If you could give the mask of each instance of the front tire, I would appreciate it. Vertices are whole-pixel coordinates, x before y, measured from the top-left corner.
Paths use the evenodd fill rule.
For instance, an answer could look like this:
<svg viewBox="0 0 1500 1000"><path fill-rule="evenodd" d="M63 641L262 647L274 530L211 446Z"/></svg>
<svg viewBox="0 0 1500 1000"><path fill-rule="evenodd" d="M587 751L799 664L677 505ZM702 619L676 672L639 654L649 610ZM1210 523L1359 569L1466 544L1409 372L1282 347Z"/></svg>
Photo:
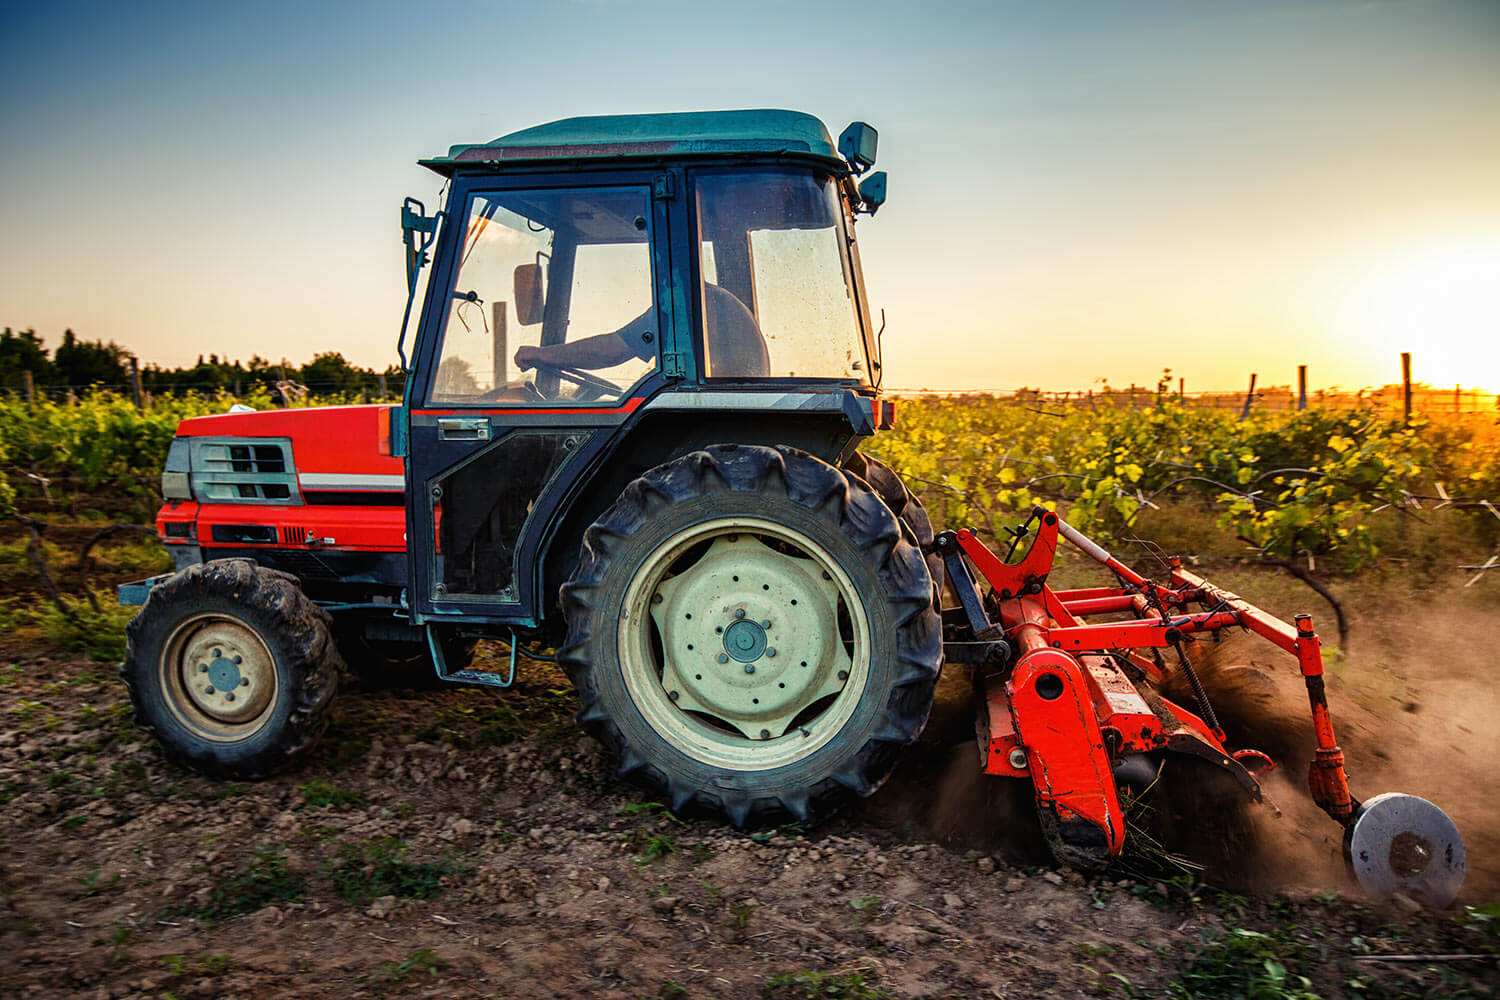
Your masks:
<svg viewBox="0 0 1500 1000"><path fill-rule="evenodd" d="M329 631L329 616L303 594L295 578L240 558L194 565L158 584L127 628L127 655L120 672L134 706L136 722L154 734L168 758L206 776L227 779L258 779L285 768L312 748L328 721L341 662Z"/></svg>
<svg viewBox="0 0 1500 1000"><path fill-rule="evenodd" d="M570 633L559 657L581 697L580 723L616 753L621 773L667 796L674 811L692 809L722 814L737 826L788 813L799 822L820 817L848 794L869 795L891 773L899 748L916 739L926 722L941 661L941 632L924 559L876 493L832 466L795 449L723 445L690 454L642 475L586 533L578 569L561 593Z"/></svg>

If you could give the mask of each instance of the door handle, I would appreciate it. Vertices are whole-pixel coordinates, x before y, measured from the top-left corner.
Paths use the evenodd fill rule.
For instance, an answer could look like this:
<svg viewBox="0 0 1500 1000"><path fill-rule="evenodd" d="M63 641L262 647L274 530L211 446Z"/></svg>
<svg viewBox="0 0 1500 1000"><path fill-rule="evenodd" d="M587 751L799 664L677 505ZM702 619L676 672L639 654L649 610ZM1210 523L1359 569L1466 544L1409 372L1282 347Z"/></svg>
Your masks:
<svg viewBox="0 0 1500 1000"><path fill-rule="evenodd" d="M439 439L446 441L489 441L491 436L491 425L489 419L485 417L474 418L452 417L444 417L437 420Z"/></svg>

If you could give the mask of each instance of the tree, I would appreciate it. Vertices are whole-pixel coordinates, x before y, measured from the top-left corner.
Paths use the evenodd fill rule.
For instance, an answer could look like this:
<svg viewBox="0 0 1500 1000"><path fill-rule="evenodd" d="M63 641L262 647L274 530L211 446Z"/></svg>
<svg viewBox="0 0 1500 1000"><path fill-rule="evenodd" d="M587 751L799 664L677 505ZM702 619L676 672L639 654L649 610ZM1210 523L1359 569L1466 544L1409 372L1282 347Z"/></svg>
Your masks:
<svg viewBox="0 0 1500 1000"><path fill-rule="evenodd" d="M113 342L106 344L102 341L80 341L70 328L64 331L62 342L54 353L53 364L56 370L56 380L59 384L73 388L84 388L95 385L109 385L123 387L127 381L127 363L128 352Z"/></svg>
<svg viewBox="0 0 1500 1000"><path fill-rule="evenodd" d="M300 380L313 394L356 394L365 390L371 373L350 365L339 352L325 352L314 356L313 360L300 369Z"/></svg>
<svg viewBox="0 0 1500 1000"><path fill-rule="evenodd" d="M54 382L56 377L55 369L40 338L32 328L17 334L8 327L0 335L0 390L21 390L25 383L24 373L31 372L35 384L44 385Z"/></svg>

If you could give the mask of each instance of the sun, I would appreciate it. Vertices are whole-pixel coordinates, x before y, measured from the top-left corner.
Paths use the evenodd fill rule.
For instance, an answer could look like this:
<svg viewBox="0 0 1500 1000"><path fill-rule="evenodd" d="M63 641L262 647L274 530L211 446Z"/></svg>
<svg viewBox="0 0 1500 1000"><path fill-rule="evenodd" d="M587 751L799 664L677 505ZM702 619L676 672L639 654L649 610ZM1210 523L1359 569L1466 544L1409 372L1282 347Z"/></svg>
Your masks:
<svg viewBox="0 0 1500 1000"><path fill-rule="evenodd" d="M1500 240L1443 243L1395 254L1370 267L1351 288L1341 307L1338 325L1345 341L1352 343L1362 361L1378 355L1380 370L1388 370L1388 359L1405 350L1413 355L1413 379L1435 386L1458 385L1500 393Z"/></svg>

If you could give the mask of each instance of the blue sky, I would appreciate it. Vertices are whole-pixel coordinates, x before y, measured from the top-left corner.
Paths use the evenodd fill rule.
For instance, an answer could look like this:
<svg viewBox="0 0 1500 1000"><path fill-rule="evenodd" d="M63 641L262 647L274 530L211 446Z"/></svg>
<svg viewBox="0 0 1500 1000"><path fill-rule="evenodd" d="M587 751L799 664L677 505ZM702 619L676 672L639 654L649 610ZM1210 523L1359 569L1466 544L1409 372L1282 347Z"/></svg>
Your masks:
<svg viewBox="0 0 1500 1000"><path fill-rule="evenodd" d="M777 106L814 112L836 133L852 118L878 126L891 201L859 231L872 304L887 311L887 384L960 388L1147 383L1168 366L1199 388L1235 387L1254 369L1264 384L1286 383L1305 361L1316 384L1373 385L1395 378L1395 351L1414 350L1419 380L1500 384L1500 310L1485 286L1500 287L1500 3L1443 2L952 4L687 4L566 0L526 4L7 5L0 40L6 83L0 113L6 167L0 177L0 325L35 328L54 344L64 328L124 344L149 361L188 363L201 352L300 360L328 348L366 365L390 362L404 294L395 207L407 193L433 201L439 180L413 163L418 157L570 114Z"/></svg>

